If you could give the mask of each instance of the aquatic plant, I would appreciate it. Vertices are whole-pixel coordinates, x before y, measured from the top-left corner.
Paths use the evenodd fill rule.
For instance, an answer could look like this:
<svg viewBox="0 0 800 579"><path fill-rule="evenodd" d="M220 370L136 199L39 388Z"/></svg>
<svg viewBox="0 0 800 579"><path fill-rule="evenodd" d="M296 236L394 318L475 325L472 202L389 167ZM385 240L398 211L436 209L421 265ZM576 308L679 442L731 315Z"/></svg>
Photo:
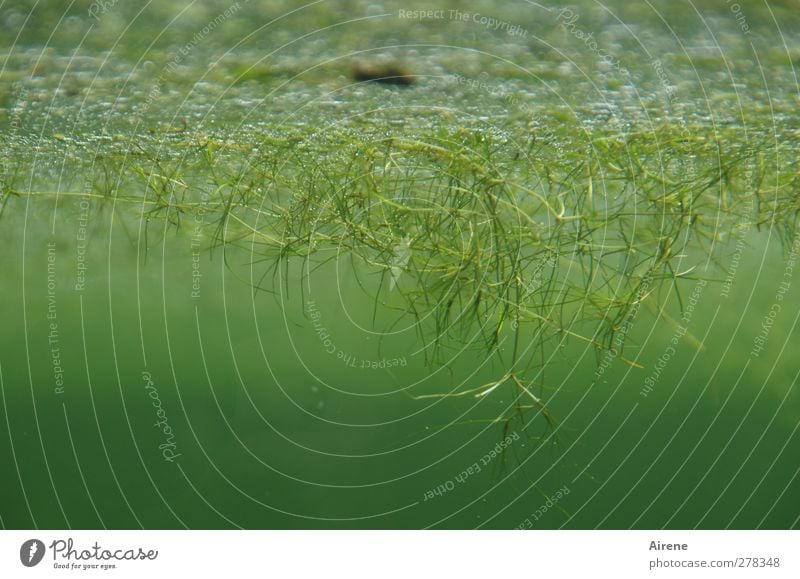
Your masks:
<svg viewBox="0 0 800 579"><path fill-rule="evenodd" d="M206 248L225 253L230 246L243 247L252 260L251 282L256 290L302 294L304 280L290 279L288 262L301 259L306 279L317 266L345 258L373 302L375 330L388 331L401 320L412 317L429 365L447 364L441 350L455 344L495 356L502 369L496 380L477 388L444 391L436 396L489 396L504 387L513 390L515 403L498 420L508 430L512 422L540 414L556 429L546 405L546 369L550 355L569 340L594 348L599 358L636 366L637 353L625 350L626 334L642 303L659 312L662 296L673 291L680 304L683 280L721 280L725 267L711 265L743 227L767 228L790 241L797 228L799 168L788 164L797 148L796 136L775 141L768 131L751 131L746 140L733 128L707 134L668 123L639 131L598 130L532 131L520 143L505 133L443 122L422 130L370 131L332 125L319 132L292 130L240 133L235 137L186 130L96 149L93 163L80 169L92 186L80 193L59 192L111 206L139 222L142 255L146 255L150 230L159 222L184 233L200 213ZM49 194L22 188L18 177L6 186L2 199ZM26 173L22 161L15 169L17 176Z"/></svg>

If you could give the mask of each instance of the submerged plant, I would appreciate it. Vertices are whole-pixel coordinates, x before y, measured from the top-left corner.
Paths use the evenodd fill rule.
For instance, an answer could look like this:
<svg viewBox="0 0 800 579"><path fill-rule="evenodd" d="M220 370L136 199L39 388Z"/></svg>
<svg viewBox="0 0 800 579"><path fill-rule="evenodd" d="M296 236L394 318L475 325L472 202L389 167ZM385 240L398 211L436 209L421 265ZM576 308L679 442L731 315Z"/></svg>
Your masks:
<svg viewBox="0 0 800 579"><path fill-rule="evenodd" d="M713 259L742 224L773 228L784 239L792 239L796 231L798 168L783 169L796 144L784 141L779 148L766 136L740 141L737 134L695 135L667 124L644 132L565 133L558 148L532 134L525 143L514 143L508 135L475 129L453 128L444 123L422 132L407 130L390 135L331 128L324 134L241 134L237 140L189 132L138 143L123 151L107 153L88 170L105 192L86 192L81 195L120 207L129 206L147 229L153 220L164 220L179 231L200 211L208 248L243 247L262 271L253 282L259 290L300 292L281 271L295 257L304 260L306 274L327 261L348 257L357 275L370 274L379 281L363 286L374 302L376 329L387 331L402 319L413 318L428 364L446 364L442 350L453 344L475 348L497 359L502 369L496 380L476 388L434 395L490 397L502 389L511 389L515 403L498 420L506 428L540 413L555 431L543 391L549 349L576 340L633 367L637 357L623 352L628 325L643 303L658 305L663 290L675 291L680 302L682 280L718 275L701 264ZM3 197L39 194L8 186Z"/></svg>

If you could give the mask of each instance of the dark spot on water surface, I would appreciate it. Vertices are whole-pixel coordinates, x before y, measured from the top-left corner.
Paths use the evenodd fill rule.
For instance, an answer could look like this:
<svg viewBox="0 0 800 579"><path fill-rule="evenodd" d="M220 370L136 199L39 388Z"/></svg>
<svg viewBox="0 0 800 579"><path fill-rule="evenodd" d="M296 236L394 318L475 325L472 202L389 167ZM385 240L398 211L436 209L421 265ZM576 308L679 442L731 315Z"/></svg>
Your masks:
<svg viewBox="0 0 800 579"><path fill-rule="evenodd" d="M359 63L353 67L351 77L358 82L373 82L403 86L410 86L416 82L416 77L412 74L404 67L398 64Z"/></svg>

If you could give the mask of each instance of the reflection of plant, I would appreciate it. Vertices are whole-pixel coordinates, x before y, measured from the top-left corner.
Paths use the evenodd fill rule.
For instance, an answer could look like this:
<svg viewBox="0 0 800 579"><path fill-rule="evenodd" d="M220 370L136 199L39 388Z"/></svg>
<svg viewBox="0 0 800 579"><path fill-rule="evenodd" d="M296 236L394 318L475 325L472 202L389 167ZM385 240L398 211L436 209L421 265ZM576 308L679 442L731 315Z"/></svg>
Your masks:
<svg viewBox="0 0 800 579"><path fill-rule="evenodd" d="M444 363L443 346L454 343L479 346L503 364L502 377L486 386L457 393L487 396L501 388L512 388L516 405L502 420L508 425L534 411L551 420L540 393L542 374L533 379L531 369L545 366L547 349L568 340L578 340L602 353L614 350L614 358L635 366L617 350L640 303L656 299L664 288L675 290L680 301L680 280L697 277L690 256L717 255L715 248L744 222L774 226L783 238L792 238L796 227L798 175L777 170L792 154L791 145L765 154L767 145L752 139L745 146L732 134L713 139L687 136L684 127L663 126L646 133L595 135L588 143L575 134L561 134L558 150L533 140L519 151L503 135L442 127L373 138L345 130L318 135L251 135L252 144L185 133L171 136L169 143L141 141L132 154L108 153L95 165L97 189L87 197L140 207L143 218L165 220L177 229L201 209L208 247L239 245L255 251L268 265L260 284L268 286L267 277L294 256L319 263L347 254L382 280L372 293L376 310L414 319L429 363ZM384 282L395 298L385 297Z"/></svg>

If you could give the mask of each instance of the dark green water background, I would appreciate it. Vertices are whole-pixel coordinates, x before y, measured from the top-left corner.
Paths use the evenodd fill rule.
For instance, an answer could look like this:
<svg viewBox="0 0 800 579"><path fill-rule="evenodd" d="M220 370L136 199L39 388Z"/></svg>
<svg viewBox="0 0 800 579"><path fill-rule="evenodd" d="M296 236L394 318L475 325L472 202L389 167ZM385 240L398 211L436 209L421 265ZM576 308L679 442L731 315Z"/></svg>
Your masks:
<svg viewBox="0 0 800 579"><path fill-rule="evenodd" d="M302 296L299 269L289 268L288 295L251 291L247 278L264 267L250 266L247 250L232 250L225 268L221 252L201 252L196 270L203 275L193 290L191 238L167 232L144 254L128 237L138 224L112 222L108 208L89 210L85 287L75 290L81 209L63 201L52 233L53 204L17 200L4 230L2 319L7 330L2 337L2 455L11 458L3 468L2 519L4 527L339 527L614 527L786 528L798 525L798 411L796 348L796 289L792 288L759 357L749 355L784 269L781 251L763 235L752 231L729 297L720 297L722 284L712 282L703 291L688 330L705 344L702 350L683 338L647 397L641 392L675 330L642 308L630 333L643 369L633 369L615 360L592 387L599 363L594 352L572 342L549 362L543 395L559 424L559 447L537 440L548 431L539 416L499 455L474 474L455 478L491 451L504 435L500 425L490 423L510 402L509 392L497 391L491 396L414 399L410 396L476 387L497 377L499 368L478 351L447 352L450 369L426 367L412 326L397 325L383 340L371 332L372 301L356 283L347 258L312 273ZM307 314L311 299L331 342L325 347ZM174 437L158 429L153 390ZM64 390L57 389L53 349L58 348ZM395 359L407 364L387 369L361 368ZM158 446L170 442L178 456L168 461ZM557 506L533 516L561 489ZM55 243L54 259L48 272L48 243ZM429 497L440 484L446 492Z"/></svg>

